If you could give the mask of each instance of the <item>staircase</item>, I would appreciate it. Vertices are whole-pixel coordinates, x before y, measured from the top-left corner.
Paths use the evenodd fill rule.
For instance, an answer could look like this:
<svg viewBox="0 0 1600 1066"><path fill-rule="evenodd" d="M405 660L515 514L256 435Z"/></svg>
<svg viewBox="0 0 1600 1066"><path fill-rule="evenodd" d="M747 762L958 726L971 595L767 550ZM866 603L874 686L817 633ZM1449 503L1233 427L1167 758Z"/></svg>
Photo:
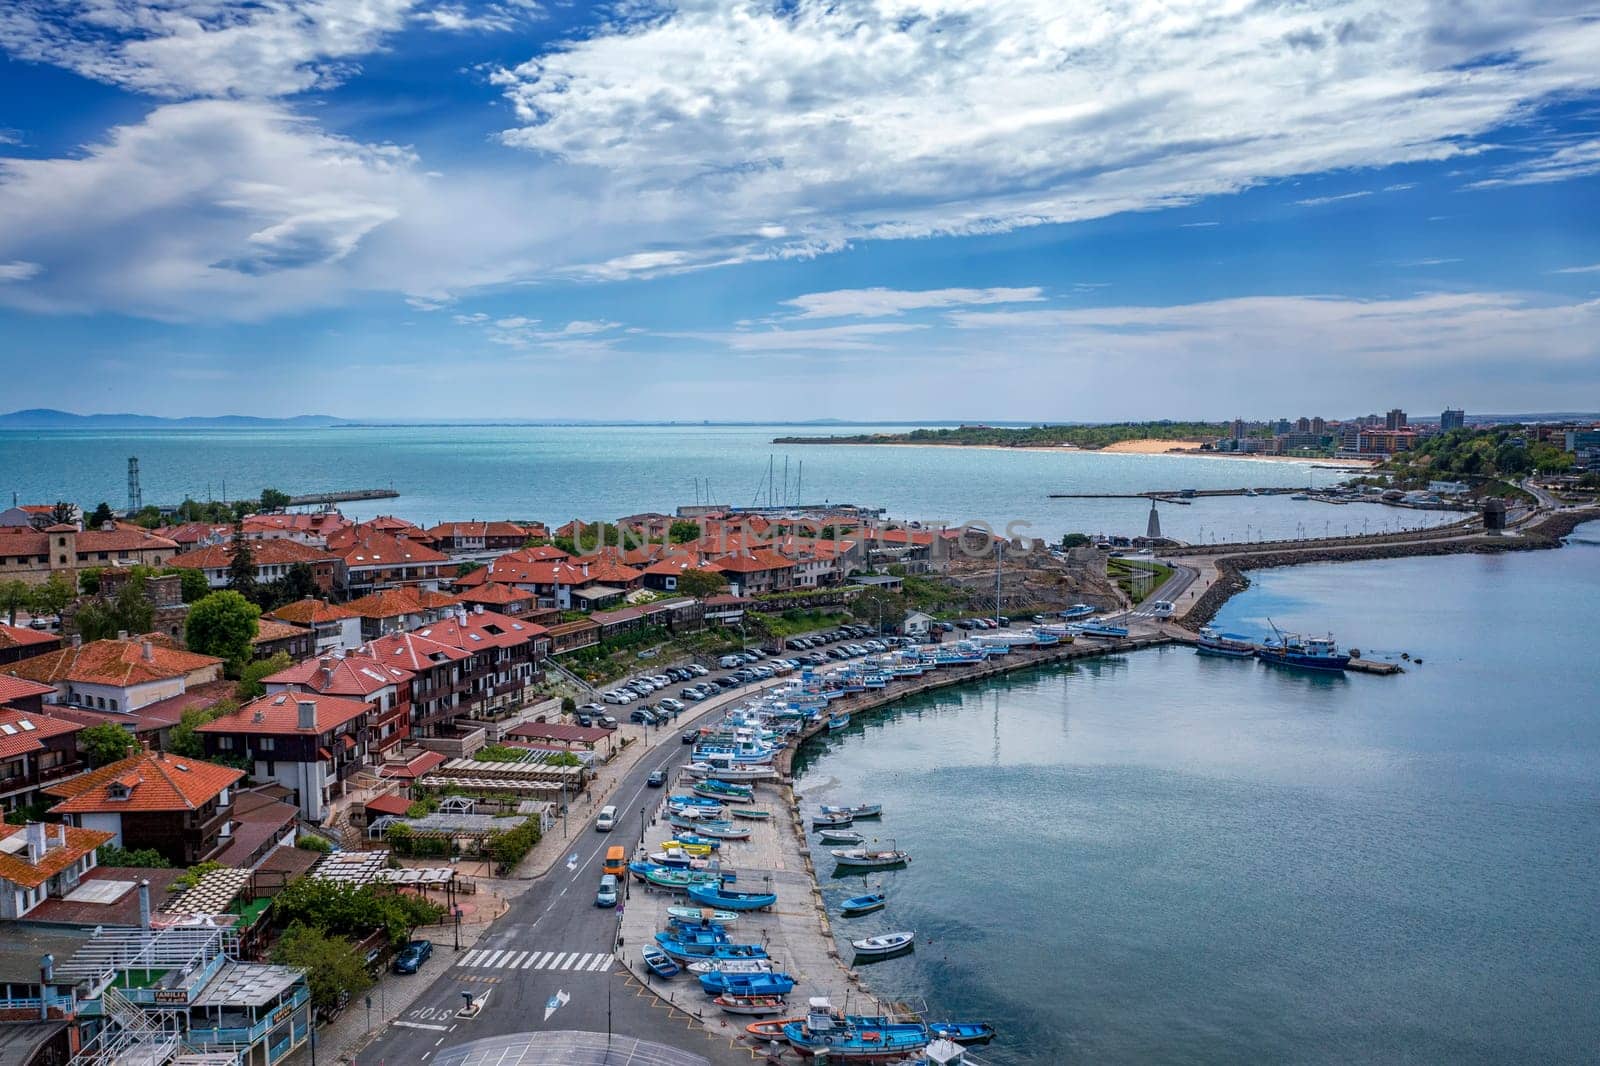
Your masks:
<svg viewBox="0 0 1600 1066"><path fill-rule="evenodd" d="M596 695L598 690L588 682L567 669L552 658L545 660L546 669L559 675L575 687L581 693L586 693L591 696Z"/></svg>
<svg viewBox="0 0 1600 1066"><path fill-rule="evenodd" d="M146 1011L128 999L115 987L107 987L100 998L105 1024L100 1033L69 1062L69 1066L165 1066L180 1049L179 1019L175 1011Z"/></svg>

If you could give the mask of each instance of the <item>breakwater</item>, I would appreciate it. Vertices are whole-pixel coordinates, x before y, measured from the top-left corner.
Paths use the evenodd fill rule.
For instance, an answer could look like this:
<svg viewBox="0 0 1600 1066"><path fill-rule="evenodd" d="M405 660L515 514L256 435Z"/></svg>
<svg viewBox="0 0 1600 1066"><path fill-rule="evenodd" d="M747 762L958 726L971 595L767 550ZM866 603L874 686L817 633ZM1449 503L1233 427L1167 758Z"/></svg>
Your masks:
<svg viewBox="0 0 1600 1066"><path fill-rule="evenodd" d="M1355 562L1397 558L1461 554L1545 550L1560 547L1563 539L1580 524L1600 518L1600 512L1589 509L1555 512L1511 535L1466 535L1461 531L1450 529L1386 538L1379 542L1369 541L1315 544L1289 550L1265 550L1233 554L1216 554L1213 561L1219 576L1176 623L1192 632L1209 623L1228 600L1249 586L1247 571L1328 562Z"/></svg>

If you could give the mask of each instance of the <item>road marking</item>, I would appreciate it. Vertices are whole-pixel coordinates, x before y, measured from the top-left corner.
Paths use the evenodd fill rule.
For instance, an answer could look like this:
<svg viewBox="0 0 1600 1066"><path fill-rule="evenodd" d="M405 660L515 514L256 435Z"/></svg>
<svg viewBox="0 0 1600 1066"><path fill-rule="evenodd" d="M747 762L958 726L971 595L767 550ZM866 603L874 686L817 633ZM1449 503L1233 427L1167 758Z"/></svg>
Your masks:
<svg viewBox="0 0 1600 1066"><path fill-rule="evenodd" d="M487 953L476 949L469 952L458 961L457 965L464 966L473 966L478 958Z"/></svg>
<svg viewBox="0 0 1600 1066"><path fill-rule="evenodd" d="M572 958L562 969L569 970L581 968L580 961L578 953L574 953ZM587 964L592 958L592 953L588 954L583 954L581 960L583 964Z"/></svg>
<svg viewBox="0 0 1600 1066"><path fill-rule="evenodd" d="M614 961L614 956L609 953L601 953L589 968L591 972L610 966Z"/></svg>
<svg viewBox="0 0 1600 1066"><path fill-rule="evenodd" d="M556 994L550 997L546 1004L544 1018L547 1022L552 1014L563 1005L570 1001L570 995L563 990L559 990Z"/></svg>
<svg viewBox="0 0 1600 1066"><path fill-rule="evenodd" d="M560 953L550 965L549 968L553 970L561 968L562 964L568 957L567 953Z"/></svg>
<svg viewBox="0 0 1600 1066"><path fill-rule="evenodd" d="M401 1020L395 1020L390 1024L400 1027L434 1031L447 1032L449 1027L441 1025Z"/></svg>
<svg viewBox="0 0 1600 1066"><path fill-rule="evenodd" d="M521 968L526 969L534 966L540 956L539 952L535 951L529 953L528 958Z"/></svg>
<svg viewBox="0 0 1600 1066"><path fill-rule="evenodd" d="M504 965L505 968L517 968L526 956L532 953L524 952L518 952L512 957L508 959Z"/></svg>
<svg viewBox="0 0 1600 1066"><path fill-rule="evenodd" d="M483 965L491 968L497 965L499 959L507 953L503 950L494 952L490 957L484 960Z"/></svg>

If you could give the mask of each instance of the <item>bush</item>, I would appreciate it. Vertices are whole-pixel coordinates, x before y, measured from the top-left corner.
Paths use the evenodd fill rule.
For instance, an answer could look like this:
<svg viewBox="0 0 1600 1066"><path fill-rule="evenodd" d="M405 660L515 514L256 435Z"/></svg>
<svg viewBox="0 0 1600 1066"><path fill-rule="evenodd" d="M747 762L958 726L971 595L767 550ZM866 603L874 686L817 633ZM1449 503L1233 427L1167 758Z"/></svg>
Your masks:
<svg viewBox="0 0 1600 1066"><path fill-rule="evenodd" d="M366 970L363 959L352 941L303 924L294 924L273 948L272 956L273 962L305 970L313 1006L319 1013L326 1014L335 1010L347 999L363 992L373 984L373 978Z"/></svg>
<svg viewBox="0 0 1600 1066"><path fill-rule="evenodd" d="M170 868L170 862L154 849L138 849L130 850L117 846L107 844L98 849L98 861L101 866L117 867Z"/></svg>
<svg viewBox="0 0 1600 1066"><path fill-rule="evenodd" d="M323 854L331 853L333 849L332 844L323 837L308 833L299 833L296 838L295 847L301 850Z"/></svg>
<svg viewBox="0 0 1600 1066"><path fill-rule="evenodd" d="M273 900L274 923L285 927L302 924L332 935L361 939L374 930L382 930L393 945L404 942L416 926L436 923L443 916L444 908L427 900L382 886L359 885L305 878L289 883Z"/></svg>
<svg viewBox="0 0 1600 1066"><path fill-rule="evenodd" d="M487 842L487 851L503 872L508 872L537 845L542 835L537 815L526 819L513 829L491 835Z"/></svg>

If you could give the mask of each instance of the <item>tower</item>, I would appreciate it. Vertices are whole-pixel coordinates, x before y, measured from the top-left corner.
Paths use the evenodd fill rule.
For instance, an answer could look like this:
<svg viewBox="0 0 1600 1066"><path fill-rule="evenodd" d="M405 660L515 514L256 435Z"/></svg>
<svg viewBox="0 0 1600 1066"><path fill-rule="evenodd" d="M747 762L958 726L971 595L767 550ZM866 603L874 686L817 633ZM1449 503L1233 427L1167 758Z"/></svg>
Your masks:
<svg viewBox="0 0 1600 1066"><path fill-rule="evenodd" d="M1154 540L1162 539L1160 522L1155 500L1152 499L1147 523L1146 538Z"/></svg>
<svg viewBox="0 0 1600 1066"><path fill-rule="evenodd" d="M129 457L128 462L127 489L128 494L127 511L130 516L143 509L139 470L139 461L137 457Z"/></svg>

